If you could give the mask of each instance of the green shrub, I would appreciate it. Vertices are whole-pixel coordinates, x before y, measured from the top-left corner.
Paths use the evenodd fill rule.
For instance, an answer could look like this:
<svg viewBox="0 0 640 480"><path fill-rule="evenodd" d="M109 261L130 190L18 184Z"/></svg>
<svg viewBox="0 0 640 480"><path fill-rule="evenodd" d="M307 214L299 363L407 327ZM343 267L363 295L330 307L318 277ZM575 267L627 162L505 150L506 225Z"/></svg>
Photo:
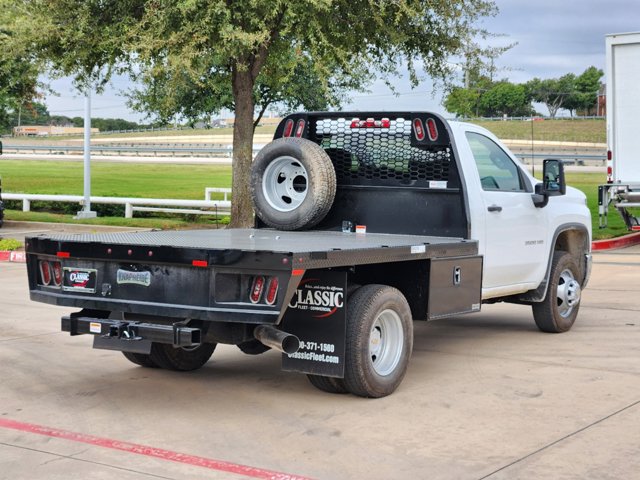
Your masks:
<svg viewBox="0 0 640 480"><path fill-rule="evenodd" d="M22 243L19 241L14 239L8 238L3 238L5 239L0 239L0 251L11 251L16 250L22 248Z"/></svg>

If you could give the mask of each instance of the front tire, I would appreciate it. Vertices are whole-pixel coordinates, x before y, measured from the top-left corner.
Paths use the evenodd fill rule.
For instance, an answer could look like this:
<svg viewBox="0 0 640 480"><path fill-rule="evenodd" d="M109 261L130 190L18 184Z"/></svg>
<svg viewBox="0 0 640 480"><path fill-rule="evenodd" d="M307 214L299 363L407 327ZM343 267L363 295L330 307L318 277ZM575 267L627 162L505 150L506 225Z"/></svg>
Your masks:
<svg viewBox="0 0 640 480"><path fill-rule="evenodd" d="M549 283L545 299L541 302L532 304L533 313L536 324L541 331L549 333L560 333L568 331L572 326L577 316L580 304L581 294L581 286L578 280L580 271L574 257L563 251L555 251L553 257Z"/></svg>
<svg viewBox="0 0 640 480"><path fill-rule="evenodd" d="M179 347L177 348L172 345L168 344L153 343L149 357L151 361L161 368L169 370L184 371L191 371L201 368L211 357L215 349L217 344L213 343L202 343L193 347Z"/></svg>
<svg viewBox="0 0 640 480"><path fill-rule="evenodd" d="M348 301L345 373L344 381L346 389L353 394L364 397L377 398L386 396L394 392L402 381L407 369L413 346L413 324L411 311L405 298L400 291L392 287L381 285L366 285L356 291Z"/></svg>

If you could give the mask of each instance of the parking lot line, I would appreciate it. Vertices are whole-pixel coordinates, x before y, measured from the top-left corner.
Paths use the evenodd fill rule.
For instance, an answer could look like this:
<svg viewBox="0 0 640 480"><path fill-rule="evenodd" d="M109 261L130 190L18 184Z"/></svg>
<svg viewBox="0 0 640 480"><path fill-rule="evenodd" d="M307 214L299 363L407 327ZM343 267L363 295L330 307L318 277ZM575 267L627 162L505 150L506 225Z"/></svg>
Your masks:
<svg viewBox="0 0 640 480"><path fill-rule="evenodd" d="M311 480L306 477L248 466L224 461L186 454L149 446L121 441L33 424L13 420L6 418L0 418L0 428L10 429L92 445L175 462L225 472L243 475L250 478L280 480Z"/></svg>

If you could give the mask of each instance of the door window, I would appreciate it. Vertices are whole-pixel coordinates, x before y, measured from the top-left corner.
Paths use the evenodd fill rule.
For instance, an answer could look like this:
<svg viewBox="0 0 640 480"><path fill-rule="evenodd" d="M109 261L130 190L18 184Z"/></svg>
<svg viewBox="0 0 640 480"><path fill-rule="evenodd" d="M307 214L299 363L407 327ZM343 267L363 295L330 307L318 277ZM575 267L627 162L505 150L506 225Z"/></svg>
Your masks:
<svg viewBox="0 0 640 480"><path fill-rule="evenodd" d="M466 132L466 136L472 151L480 178L482 187L486 191L524 191L523 181L519 169L509 156L493 141L489 138L483 135L473 132Z"/></svg>

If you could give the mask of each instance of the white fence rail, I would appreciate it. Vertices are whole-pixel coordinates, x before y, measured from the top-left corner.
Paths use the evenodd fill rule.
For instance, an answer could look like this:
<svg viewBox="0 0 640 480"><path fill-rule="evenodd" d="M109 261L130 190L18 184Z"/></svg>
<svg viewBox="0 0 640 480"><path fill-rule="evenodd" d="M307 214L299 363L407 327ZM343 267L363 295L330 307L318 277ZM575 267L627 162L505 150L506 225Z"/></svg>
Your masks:
<svg viewBox="0 0 640 480"><path fill-rule="evenodd" d="M125 197L113 197L91 196L91 203L125 205L125 218L132 218L135 211L160 211L170 213L203 214L220 216L229 214L231 206L231 201L227 199L232 189L224 188L206 188L204 200L163 199ZM84 204L84 197L79 195L56 195L12 193L2 193L3 200L22 201L23 211L27 212L31 211L31 202L35 201L52 202L64 202ZM224 200L211 200L211 193L224 193Z"/></svg>

